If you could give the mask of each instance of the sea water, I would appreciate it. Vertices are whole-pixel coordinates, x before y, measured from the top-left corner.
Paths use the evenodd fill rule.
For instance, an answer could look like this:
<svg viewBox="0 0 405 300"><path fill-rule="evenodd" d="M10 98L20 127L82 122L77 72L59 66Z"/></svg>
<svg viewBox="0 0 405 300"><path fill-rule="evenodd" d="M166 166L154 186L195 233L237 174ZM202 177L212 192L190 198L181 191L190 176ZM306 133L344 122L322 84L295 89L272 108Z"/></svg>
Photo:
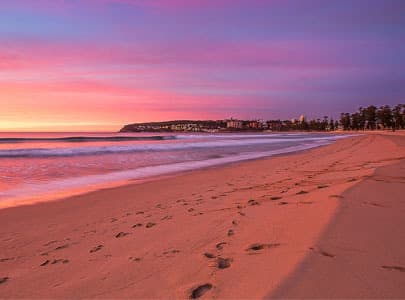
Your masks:
<svg viewBox="0 0 405 300"><path fill-rule="evenodd" d="M328 144L346 136L342 135L311 133L245 133L203 134L169 133L0 133L0 207L16 205L30 202L54 199L88 191L102 187L120 184L135 180L143 180L176 173L247 160L304 150Z"/></svg>

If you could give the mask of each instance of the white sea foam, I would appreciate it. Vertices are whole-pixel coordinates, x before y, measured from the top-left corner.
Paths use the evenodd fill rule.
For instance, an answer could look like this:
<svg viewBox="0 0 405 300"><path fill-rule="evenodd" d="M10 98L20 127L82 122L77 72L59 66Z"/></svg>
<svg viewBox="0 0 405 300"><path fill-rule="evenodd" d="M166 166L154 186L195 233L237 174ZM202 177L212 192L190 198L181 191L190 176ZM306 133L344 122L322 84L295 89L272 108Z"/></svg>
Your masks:
<svg viewBox="0 0 405 300"><path fill-rule="evenodd" d="M273 156L275 155L294 152L314 148L331 143L331 139L322 139L314 142L268 151L243 153L236 155L196 161L191 161L161 165L142 167L131 170L120 171L103 174L61 179L35 184L26 184L10 190L0 192L0 198L3 204L11 203L17 199L21 200L21 203L28 199L34 199L38 197L44 198L48 194L61 193L72 190L86 187L90 190L95 189L106 183L119 182L136 179L144 179L152 177L199 169L241 161ZM15 206L17 203L13 203Z"/></svg>
<svg viewBox="0 0 405 300"><path fill-rule="evenodd" d="M238 138L238 135L233 135L233 138L230 138L197 142L156 143L142 144L111 145L105 146L66 147L64 148L40 148L18 149L12 149L0 150L0 158L3 157L15 158L20 157L44 157L67 156L93 155L97 154L120 153L124 153L148 151L167 151L193 149L204 148L227 147L246 146L252 145L297 142L319 141L323 140L332 141L346 136L333 136L284 138L276 137L272 136L268 138L257 138L257 135L249 136L255 138L246 138L245 134L243 139Z"/></svg>

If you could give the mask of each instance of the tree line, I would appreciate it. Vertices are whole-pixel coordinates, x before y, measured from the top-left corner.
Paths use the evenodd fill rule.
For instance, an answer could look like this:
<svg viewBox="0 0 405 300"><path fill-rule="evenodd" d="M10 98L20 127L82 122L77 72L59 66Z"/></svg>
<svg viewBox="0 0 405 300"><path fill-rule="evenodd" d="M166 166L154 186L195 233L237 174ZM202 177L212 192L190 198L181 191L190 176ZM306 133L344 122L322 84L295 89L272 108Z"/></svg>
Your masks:
<svg viewBox="0 0 405 300"><path fill-rule="evenodd" d="M306 120L302 115L299 120L294 120L245 121L238 121L242 123L241 127L228 128L227 120L182 120L159 122L135 123L124 126L120 132L138 132L149 131L153 132L192 131L210 132L214 130L222 132L233 131L263 131L267 130L274 131L324 131L347 130L366 130L387 129L394 130L405 129L405 104L399 104L391 108L388 104L378 108L373 105L366 107L360 107L357 112L351 113L341 113L340 118L337 120L325 116L321 119Z"/></svg>
<svg viewBox="0 0 405 300"><path fill-rule="evenodd" d="M359 110L353 113L341 113L339 120L330 119L326 116L322 119L296 121L297 122L284 122L284 128L279 128L279 130L293 130L316 131L334 131L339 129L348 130L368 130L387 129L394 130L405 129L405 104L399 104L391 108L389 105L380 106L379 108L373 105L366 107L360 107Z"/></svg>
<svg viewBox="0 0 405 300"><path fill-rule="evenodd" d="M385 105L378 108L376 106L372 105L364 108L360 107L358 111L351 114L347 113L342 113L340 117L340 125L343 130L366 130L387 129L396 130L401 129L405 129L405 104L398 104L392 108L388 105Z"/></svg>

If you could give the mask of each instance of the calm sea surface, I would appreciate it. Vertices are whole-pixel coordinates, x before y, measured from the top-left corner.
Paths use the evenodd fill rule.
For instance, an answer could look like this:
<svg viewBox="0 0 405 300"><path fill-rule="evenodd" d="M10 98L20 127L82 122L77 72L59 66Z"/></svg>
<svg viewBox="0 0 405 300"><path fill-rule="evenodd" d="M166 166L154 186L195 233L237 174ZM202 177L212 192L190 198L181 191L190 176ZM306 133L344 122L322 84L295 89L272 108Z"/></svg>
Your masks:
<svg viewBox="0 0 405 300"><path fill-rule="evenodd" d="M0 207L16 205L30 201L39 201L66 196L106 186L114 185L132 180L140 180L162 175L268 156L302 150L325 145L345 136L325 134L201 134L121 133L0 133Z"/></svg>

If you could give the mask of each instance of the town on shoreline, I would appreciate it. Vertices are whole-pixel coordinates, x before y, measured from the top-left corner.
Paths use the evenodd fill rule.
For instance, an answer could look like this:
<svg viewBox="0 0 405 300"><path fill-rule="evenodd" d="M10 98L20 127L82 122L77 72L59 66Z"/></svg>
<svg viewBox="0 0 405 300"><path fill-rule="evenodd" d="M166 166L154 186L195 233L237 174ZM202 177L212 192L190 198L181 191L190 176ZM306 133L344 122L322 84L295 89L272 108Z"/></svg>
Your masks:
<svg viewBox="0 0 405 300"><path fill-rule="evenodd" d="M387 129L396 130L405 129L405 104L399 104L392 108L387 105L378 108L372 105L365 108L359 108L358 112L351 113L341 113L339 120L334 120L326 116L322 119L315 119L309 120L302 114L298 119L284 120L241 120L232 118L223 120L179 120L156 122L135 123L126 125L119 132L205 132L209 133L222 132L246 132L253 131L257 132L264 131L325 131L358 130L366 130Z"/></svg>

